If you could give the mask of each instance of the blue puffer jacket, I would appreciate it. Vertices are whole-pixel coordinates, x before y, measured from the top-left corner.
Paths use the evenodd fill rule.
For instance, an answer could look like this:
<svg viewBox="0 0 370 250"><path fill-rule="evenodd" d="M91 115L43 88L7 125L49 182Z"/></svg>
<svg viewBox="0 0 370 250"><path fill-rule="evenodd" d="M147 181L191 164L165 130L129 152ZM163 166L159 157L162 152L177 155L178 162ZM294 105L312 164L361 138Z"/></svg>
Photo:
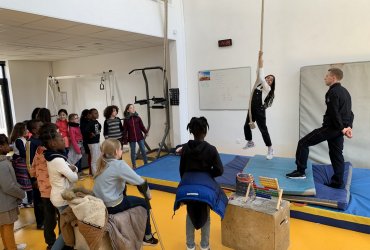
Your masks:
<svg viewBox="0 0 370 250"><path fill-rule="evenodd" d="M181 203L187 204L188 213L192 221L195 228L197 229L201 228L204 224L207 218L208 212L204 212L204 209L207 209L207 205L223 219L228 201L227 197L224 192L209 173L205 172L186 172L182 177L182 179L177 189L175 202L174 207L174 212L180 207Z"/></svg>

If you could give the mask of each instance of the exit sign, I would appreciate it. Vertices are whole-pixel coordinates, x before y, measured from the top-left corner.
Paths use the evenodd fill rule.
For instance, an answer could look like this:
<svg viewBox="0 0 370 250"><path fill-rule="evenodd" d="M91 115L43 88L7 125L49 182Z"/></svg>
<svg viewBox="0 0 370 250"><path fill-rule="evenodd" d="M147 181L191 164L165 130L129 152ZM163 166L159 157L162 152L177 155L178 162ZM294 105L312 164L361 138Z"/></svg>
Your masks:
<svg viewBox="0 0 370 250"><path fill-rule="evenodd" d="M221 47L225 47L232 46L232 39L226 39L222 40L219 40L218 42L218 46Z"/></svg>

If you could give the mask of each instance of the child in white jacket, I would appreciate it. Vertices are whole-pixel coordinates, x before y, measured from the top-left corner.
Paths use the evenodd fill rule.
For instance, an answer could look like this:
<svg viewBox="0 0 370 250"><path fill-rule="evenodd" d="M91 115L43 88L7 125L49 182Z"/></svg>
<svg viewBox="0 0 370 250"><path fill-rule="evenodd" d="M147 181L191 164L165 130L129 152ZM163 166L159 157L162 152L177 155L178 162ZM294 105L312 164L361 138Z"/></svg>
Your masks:
<svg viewBox="0 0 370 250"><path fill-rule="evenodd" d="M74 165L68 163L65 154L65 144L63 138L57 129L56 125L50 123L42 126L40 130L40 138L43 144L47 150L44 151L44 155L47 162L47 166L49 175L49 179L51 186L51 190L50 199L54 206L59 210L63 210L68 204L62 197L61 194L64 190L72 187L72 184L78 180L77 169Z"/></svg>
<svg viewBox="0 0 370 250"><path fill-rule="evenodd" d="M65 190L71 188L74 182L78 181L77 167L67 162L67 159L65 151L65 144L64 140L62 136L59 132L55 124L47 123L42 126L40 130L40 138L45 148L44 155L47 162L47 166L51 188L50 199L51 203L57 208L60 213L65 209L68 205L67 201L62 198L61 193ZM64 245L63 250L74 250L73 246ZM63 238L59 237L54 245L59 245ZM57 249L53 247L52 249ZM62 234L63 236L63 229Z"/></svg>

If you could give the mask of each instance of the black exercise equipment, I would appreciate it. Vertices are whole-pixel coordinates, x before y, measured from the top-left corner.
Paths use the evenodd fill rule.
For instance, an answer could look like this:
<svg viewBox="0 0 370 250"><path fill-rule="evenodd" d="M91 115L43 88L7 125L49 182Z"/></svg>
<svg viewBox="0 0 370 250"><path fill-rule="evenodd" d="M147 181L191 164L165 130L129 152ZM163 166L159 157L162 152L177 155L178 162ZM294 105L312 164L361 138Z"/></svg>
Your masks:
<svg viewBox="0 0 370 250"><path fill-rule="evenodd" d="M167 96L168 91L165 91L164 87L164 93L165 97L154 97L150 98L149 87L148 79L147 78L146 71L151 70L161 70L163 73L163 68L159 66L149 67L131 70L129 73L130 74L137 71L141 71L144 79L146 92L146 99L140 99L139 101L135 95L135 104L143 105L147 105L147 114L148 120L147 129L149 132L151 125L151 109L166 109L166 114L165 131L162 140L159 144L159 149L151 149L149 145L146 142L144 137L144 142L145 146L148 150L148 154L149 153L157 151L156 159L160 157L160 152L163 151L169 153L169 148L166 144L166 139L169 133L169 123L170 125L169 116L169 108ZM137 157L141 157L140 151L138 148ZM156 105L152 105L151 102L154 104Z"/></svg>

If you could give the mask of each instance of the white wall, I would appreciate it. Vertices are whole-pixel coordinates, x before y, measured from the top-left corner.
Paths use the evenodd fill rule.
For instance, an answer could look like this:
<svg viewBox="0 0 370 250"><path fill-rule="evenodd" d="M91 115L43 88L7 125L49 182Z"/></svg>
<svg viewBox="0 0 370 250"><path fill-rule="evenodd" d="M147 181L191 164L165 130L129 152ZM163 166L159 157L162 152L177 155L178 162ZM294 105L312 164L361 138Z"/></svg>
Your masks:
<svg viewBox="0 0 370 250"><path fill-rule="evenodd" d="M200 1L190 0L185 1L174 0L170 6L170 27L169 35L178 41L171 43L171 87L180 87L180 107L172 107L175 144L186 141L187 137L186 124L192 116L204 115L209 119L210 130L207 140L216 145L220 151L241 154L265 153L265 149L260 133L256 130L253 137L258 146L252 151L241 151L242 144L235 144L239 138L243 142L243 127L247 111L200 111L199 106L197 71L207 69L216 69L246 66L252 66L252 72L255 72L259 42L260 1L244 0L204 0ZM368 61L370 56L370 48L368 44L370 33L366 29L370 22L370 17L367 12L370 6L370 2L366 0L359 0L354 3L344 0L322 0L301 1L289 0L277 1L265 0L265 38L264 45L265 73L275 73L277 78L276 97L273 107L267 110L267 122L277 155L293 156L298 138L299 72L301 66L343 62ZM96 0L90 1L54 1L49 3L39 0L26 1L14 0L1 2L1 7L75 21L99 25L147 34L161 36L163 16L160 11L162 4L149 0L100 2ZM154 48L146 50L84 58L53 63L54 75L63 75L94 73L110 69L115 70L120 81L128 81L126 73L130 68L163 64L162 48ZM137 80L137 89L129 89L124 98L145 93L141 80ZM217 48L217 39L233 38L233 46L229 48ZM184 30L181 20L185 20Z"/></svg>
<svg viewBox="0 0 370 250"><path fill-rule="evenodd" d="M96 56L53 62L53 72L54 76L65 76L91 74L100 73L104 71L113 70L116 77L123 104L120 107L119 116L123 118L122 113L127 103L134 103L135 94L140 99L146 99L144 80L141 73L129 75L129 73L132 69L162 65L163 54L162 47L154 47L146 49ZM104 90L100 95L98 89L101 80L97 80L96 83L92 83L91 90L87 93L76 93L77 98L83 98L87 108L97 108L100 115L99 120L102 125L104 121L103 112L105 105L105 94ZM152 124L147 141L152 148L157 148L162 138L164 130L164 123L165 119L164 110L151 110ZM147 76L149 84L150 97L163 97L162 78L162 73L157 70L147 72ZM145 124L147 124L146 106L135 105L137 111ZM70 92L67 96L73 96ZM117 92L114 96L118 97ZM82 112L74 110L73 112ZM59 83L63 83L62 79Z"/></svg>
<svg viewBox="0 0 370 250"><path fill-rule="evenodd" d="M35 14L62 19L111 28L149 35L163 37L163 5L161 1L151 0L107 0L103 1L99 0L55 0L51 1L37 0L30 0L26 1L20 0L1 0L0 7L13 10ZM169 38L173 38L176 31L176 22L171 22L169 28ZM176 16L173 10L172 3L169 6L169 18L176 21Z"/></svg>
<svg viewBox="0 0 370 250"><path fill-rule="evenodd" d="M13 109L13 115L15 115L15 122L21 122L25 120L30 120L32 111L36 107L45 107L46 83L46 79L51 73L51 64L48 62L26 61L8 61L9 77L11 92L10 92Z"/></svg>
<svg viewBox="0 0 370 250"><path fill-rule="evenodd" d="M367 28L370 23L368 12L370 8L370 1L364 0L353 1L341 0L317 0L303 1L289 0L279 1L265 0L264 60L266 73L272 73L276 75L276 96L273 106L267 110L267 123L276 153L282 156L294 156L298 139L299 71L301 66L343 62L366 61L370 60L370 33ZM257 144L255 149L248 151L242 151L242 144L237 144L236 140L241 138L244 143L243 128L247 111L209 111L199 110L199 101L197 79L198 70L252 66L252 72L255 72L259 47L260 17L260 1L244 0L206 0L200 1L189 0L183 1L186 38L187 78L189 117L203 115L209 120L210 130L206 139L217 146L220 151L241 154L253 155L257 153L265 153L266 149L261 136L258 130L253 131L254 139ZM233 47L217 48L217 40L233 38ZM324 105L324 93L322 93L322 105ZM252 75L252 83L256 79Z"/></svg>

